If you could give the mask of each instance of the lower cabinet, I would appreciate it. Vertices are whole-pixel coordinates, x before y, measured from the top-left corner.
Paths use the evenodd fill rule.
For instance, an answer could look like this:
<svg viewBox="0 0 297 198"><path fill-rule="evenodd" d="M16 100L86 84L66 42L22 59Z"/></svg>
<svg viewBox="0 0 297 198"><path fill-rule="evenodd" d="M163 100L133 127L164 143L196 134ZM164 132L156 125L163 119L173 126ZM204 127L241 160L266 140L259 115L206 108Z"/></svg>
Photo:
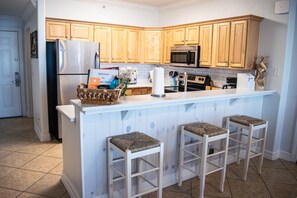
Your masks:
<svg viewBox="0 0 297 198"><path fill-rule="evenodd" d="M129 88L126 90L126 94L127 96L134 95L140 95L151 94L152 90L152 88L150 87L138 87L136 88Z"/></svg>

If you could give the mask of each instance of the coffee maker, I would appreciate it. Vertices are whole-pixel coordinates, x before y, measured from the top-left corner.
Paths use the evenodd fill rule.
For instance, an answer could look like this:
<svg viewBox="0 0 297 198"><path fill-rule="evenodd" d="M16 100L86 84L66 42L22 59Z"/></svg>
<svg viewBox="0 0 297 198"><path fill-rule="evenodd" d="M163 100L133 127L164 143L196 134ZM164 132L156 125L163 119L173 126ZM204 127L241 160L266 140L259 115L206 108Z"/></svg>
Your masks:
<svg viewBox="0 0 297 198"><path fill-rule="evenodd" d="M236 88L237 84L237 78L235 77L227 77L226 80L226 85L225 83L222 87L222 89L229 89Z"/></svg>

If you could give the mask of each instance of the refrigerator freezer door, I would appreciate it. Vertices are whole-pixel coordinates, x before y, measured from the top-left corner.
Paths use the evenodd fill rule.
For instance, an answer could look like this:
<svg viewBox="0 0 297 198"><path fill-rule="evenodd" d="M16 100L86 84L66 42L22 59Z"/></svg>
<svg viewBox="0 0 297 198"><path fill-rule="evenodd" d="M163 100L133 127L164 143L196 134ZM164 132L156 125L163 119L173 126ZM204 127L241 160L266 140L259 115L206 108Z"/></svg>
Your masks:
<svg viewBox="0 0 297 198"><path fill-rule="evenodd" d="M87 74L88 70L88 69L98 67L99 63L98 52L100 50L99 43L93 42L78 41L70 40L57 40L57 74Z"/></svg>
<svg viewBox="0 0 297 198"><path fill-rule="evenodd" d="M57 81L58 87L57 89L58 105L66 105L70 104L70 100L73 99L77 99L77 87L80 83L84 82L85 84L87 81L87 75L58 75L57 77Z"/></svg>

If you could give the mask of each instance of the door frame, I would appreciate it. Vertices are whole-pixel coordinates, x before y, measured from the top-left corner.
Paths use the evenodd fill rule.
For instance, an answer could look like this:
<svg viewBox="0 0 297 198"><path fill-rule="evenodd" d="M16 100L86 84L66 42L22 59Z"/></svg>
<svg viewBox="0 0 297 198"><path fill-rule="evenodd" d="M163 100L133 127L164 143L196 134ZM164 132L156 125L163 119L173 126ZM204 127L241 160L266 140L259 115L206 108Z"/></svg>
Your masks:
<svg viewBox="0 0 297 198"><path fill-rule="evenodd" d="M22 28L14 27L4 27L0 26L0 31L10 31L17 32L18 40L18 48L19 58L19 62L21 81L20 92L21 100L21 104L22 116L27 115L27 107L25 99L25 90L24 73L24 64L23 47L23 32Z"/></svg>

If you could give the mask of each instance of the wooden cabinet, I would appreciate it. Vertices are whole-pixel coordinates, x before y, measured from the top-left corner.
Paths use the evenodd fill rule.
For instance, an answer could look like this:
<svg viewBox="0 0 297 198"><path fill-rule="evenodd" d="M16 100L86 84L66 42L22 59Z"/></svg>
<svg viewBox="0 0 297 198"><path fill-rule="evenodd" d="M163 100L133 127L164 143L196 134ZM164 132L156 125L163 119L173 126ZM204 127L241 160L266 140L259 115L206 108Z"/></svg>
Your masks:
<svg viewBox="0 0 297 198"><path fill-rule="evenodd" d="M111 58L112 56L111 61L112 62L124 63L126 59L126 51L127 53L126 46L126 32L124 28L112 28L112 37Z"/></svg>
<svg viewBox="0 0 297 198"><path fill-rule="evenodd" d="M127 32L127 62L130 63L138 63L140 62L141 46L141 31L136 29L128 29Z"/></svg>
<svg viewBox="0 0 297 198"><path fill-rule="evenodd" d="M163 63L165 64L169 64L170 62L170 49L173 45L173 30L166 30L162 33L164 33L163 39L164 38L163 55Z"/></svg>
<svg viewBox="0 0 297 198"><path fill-rule="evenodd" d="M160 30L145 30L144 33L144 63L161 63L162 51L162 31Z"/></svg>
<svg viewBox="0 0 297 198"><path fill-rule="evenodd" d="M214 36L213 41L214 41L213 45L214 47L213 51L214 65L216 67L228 67L229 65L229 51L230 31L230 23L228 22L224 22L226 23L222 23L214 24Z"/></svg>
<svg viewBox="0 0 297 198"><path fill-rule="evenodd" d="M140 95L151 94L152 92L152 88L150 87L138 87L136 88L129 88L126 90L126 94L127 96L134 95Z"/></svg>
<svg viewBox="0 0 297 198"><path fill-rule="evenodd" d="M80 23L71 23L71 40L91 41L94 41L93 34L94 32L93 27L94 29L93 25L84 24Z"/></svg>
<svg viewBox="0 0 297 198"><path fill-rule="evenodd" d="M100 42L100 61L103 62L110 62L111 58L111 27L95 26L94 29L94 41L96 42Z"/></svg>
<svg viewBox="0 0 297 198"><path fill-rule="evenodd" d="M46 21L46 39L49 40L61 39L65 40L70 39L70 23L66 22L58 21Z"/></svg>
<svg viewBox="0 0 297 198"><path fill-rule="evenodd" d="M199 43L199 26L189 26L189 27L174 29L173 38L174 38L173 41L174 45L194 45Z"/></svg>
<svg viewBox="0 0 297 198"><path fill-rule="evenodd" d="M245 65L246 43L247 39L247 21L233 21L235 22L231 22L230 45L229 62L230 67L243 68Z"/></svg>
<svg viewBox="0 0 297 198"><path fill-rule="evenodd" d="M211 25L204 25L200 26L199 42L200 48L200 65L203 66L211 66L212 50L212 46L213 30L213 26Z"/></svg>

